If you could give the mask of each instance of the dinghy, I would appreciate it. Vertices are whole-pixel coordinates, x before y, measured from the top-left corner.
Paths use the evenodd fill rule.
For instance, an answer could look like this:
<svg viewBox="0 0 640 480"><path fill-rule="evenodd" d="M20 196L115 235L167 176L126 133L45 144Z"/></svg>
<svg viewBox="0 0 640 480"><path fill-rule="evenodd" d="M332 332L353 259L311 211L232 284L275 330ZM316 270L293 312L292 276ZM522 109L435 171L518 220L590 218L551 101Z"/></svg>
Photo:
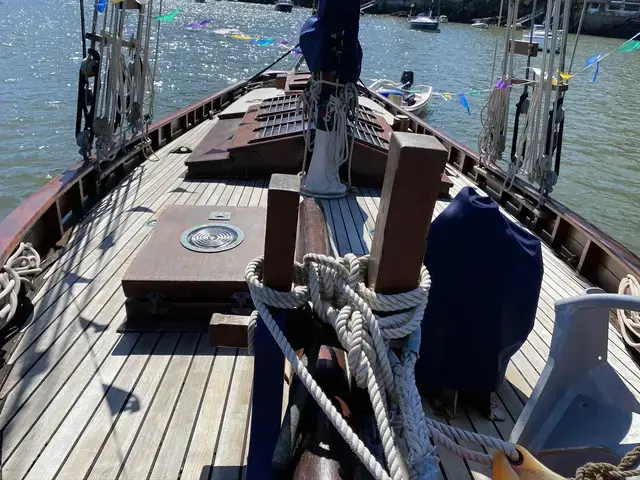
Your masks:
<svg viewBox="0 0 640 480"><path fill-rule="evenodd" d="M384 79L380 79L373 82L369 87L369 89L387 98L393 103L399 106L403 109L416 115L420 115L424 113L432 96L432 86L420 85L413 86L413 72L403 72L402 81L399 83Z"/></svg>

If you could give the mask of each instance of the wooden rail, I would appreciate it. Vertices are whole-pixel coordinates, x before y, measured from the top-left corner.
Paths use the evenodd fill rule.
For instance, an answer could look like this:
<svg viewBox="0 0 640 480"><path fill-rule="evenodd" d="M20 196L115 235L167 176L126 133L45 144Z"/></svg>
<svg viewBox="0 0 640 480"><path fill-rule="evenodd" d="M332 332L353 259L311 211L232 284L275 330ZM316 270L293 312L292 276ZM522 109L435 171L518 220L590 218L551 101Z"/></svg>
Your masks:
<svg viewBox="0 0 640 480"><path fill-rule="evenodd" d="M4 265L7 259L21 242L31 242L44 259L57 247L61 246L68 231L81 220L87 212L134 168L144 161L144 156L140 153L132 157L128 155L116 160L108 167L112 173L106 178L96 170L94 164L86 164L81 161L42 187L24 201L4 219L0 223L0 265ZM244 93L247 81L238 83L164 117L150 126L148 133L151 149L157 150L227 106ZM141 138L134 138L128 146L129 150L135 149L141 142ZM264 79L268 80L276 74L266 74Z"/></svg>

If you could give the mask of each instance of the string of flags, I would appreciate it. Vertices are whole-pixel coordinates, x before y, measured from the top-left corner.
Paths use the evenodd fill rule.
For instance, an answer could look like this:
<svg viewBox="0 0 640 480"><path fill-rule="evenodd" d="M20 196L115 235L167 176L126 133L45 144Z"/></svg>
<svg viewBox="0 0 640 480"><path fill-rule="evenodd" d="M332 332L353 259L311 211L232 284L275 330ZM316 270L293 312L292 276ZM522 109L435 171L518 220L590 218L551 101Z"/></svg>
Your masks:
<svg viewBox="0 0 640 480"><path fill-rule="evenodd" d="M605 58L613 53L618 52L625 53L640 50L640 41L635 39L640 37L640 31L635 36L621 44L615 49L607 53L599 53L587 59L585 66L582 71L587 70L595 65L595 70L591 83L595 83L599 74L600 62ZM471 110L467 97L489 93L494 89L476 90L473 89L465 92L458 93L457 99L461 106L471 115ZM559 72L557 76L552 79L552 82L555 87L558 83L558 77L561 82L566 82L570 79L575 77L582 72L573 74L566 72ZM454 95L450 92L445 92L441 93L435 92L433 94L441 97L446 101L452 100ZM495 88L500 89L512 86L500 78L496 83ZM536 83L531 80L530 84ZM525 81L522 85L527 84Z"/></svg>

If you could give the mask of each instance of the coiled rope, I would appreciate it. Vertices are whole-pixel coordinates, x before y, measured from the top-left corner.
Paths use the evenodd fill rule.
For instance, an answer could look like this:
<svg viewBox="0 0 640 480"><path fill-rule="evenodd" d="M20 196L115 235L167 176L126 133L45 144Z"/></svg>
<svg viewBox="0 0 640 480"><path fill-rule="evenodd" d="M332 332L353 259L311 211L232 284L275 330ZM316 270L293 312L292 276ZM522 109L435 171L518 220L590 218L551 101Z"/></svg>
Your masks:
<svg viewBox="0 0 640 480"><path fill-rule="evenodd" d="M40 263L41 259L37 251L28 243L21 243L16 251L9 257L0 274L0 310L0 324L5 325L12 319L16 312L19 303L18 298L22 283L29 290L34 288L32 281L35 276L41 273Z"/></svg>
<svg viewBox="0 0 640 480"><path fill-rule="evenodd" d="M262 282L263 257L258 257L248 264L245 276L256 309L250 317L248 331L249 352L253 355L254 335L259 316L309 392L353 451L376 479L405 479L404 464L411 479L435 478L438 462L430 439L466 460L489 465L493 462L490 455L465 448L457 444L456 439L473 442L487 448L500 450L514 461L519 457L514 445L495 438L459 429L427 418L422 408L422 401L415 383L414 368L420 348L420 326L427 303L431 280L426 268L422 267L419 286L412 291L393 295L378 294L366 287L365 282L369 260L369 256L357 257L350 253L343 258L333 258L325 255L307 254L301 263L294 264L294 288L288 292L279 292L266 287ZM309 303L320 318L333 327L342 346L347 353L349 369L358 386L368 390L389 468L388 474L336 409L299 359L273 318L268 307L296 309ZM403 438L406 443L406 456L400 458L396 435L392 427L389 412L397 408ZM388 346L391 339L404 339L401 358L397 357ZM373 312L385 313L380 316Z"/></svg>
<svg viewBox="0 0 640 480"><path fill-rule="evenodd" d="M640 349L640 342L636 340L640 338L640 312L617 309L617 315L620 331L626 344L631 347L636 349ZM621 280L619 286L618 293L640 297L640 283L637 278L631 275L628 275Z"/></svg>
<svg viewBox="0 0 640 480"><path fill-rule="evenodd" d="M635 447L626 454L618 465L615 465L603 462L595 463L587 463L583 466L577 469L576 474L573 480L607 480L628 478L635 477L640 475L640 469L630 470L633 465L637 463L640 458L640 447Z"/></svg>
<svg viewBox="0 0 640 480"><path fill-rule="evenodd" d="M309 80L307 86L298 99L296 107L296 114L303 113L303 136L305 144L302 173L306 170L308 152L312 151L313 143L311 136L311 131L317 124L318 106L324 85L334 88L334 92L330 95L325 114L324 122L331 125L332 140L328 149L330 160L334 161L338 167L348 160L348 184L351 185L351 161L354 142L354 137L349 133L353 127L353 123L357 117L357 110L359 105L358 98L359 94L355 84L351 83L344 84L323 80L320 73L315 72Z"/></svg>

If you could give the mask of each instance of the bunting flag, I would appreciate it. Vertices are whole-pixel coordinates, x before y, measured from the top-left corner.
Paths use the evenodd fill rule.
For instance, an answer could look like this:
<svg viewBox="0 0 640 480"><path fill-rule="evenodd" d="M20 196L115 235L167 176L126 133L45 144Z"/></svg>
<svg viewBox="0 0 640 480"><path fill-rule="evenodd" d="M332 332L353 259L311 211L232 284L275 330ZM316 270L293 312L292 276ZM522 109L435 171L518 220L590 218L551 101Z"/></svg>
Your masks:
<svg viewBox="0 0 640 480"><path fill-rule="evenodd" d="M596 82L599 71L599 67L600 59L601 59L603 55L602 53L598 53L598 54L586 60L586 67L589 67L595 63L596 67L593 78L592 83Z"/></svg>
<svg viewBox="0 0 640 480"><path fill-rule="evenodd" d="M444 92L442 95L443 98L448 101L448 100L452 100L452 94L449 92Z"/></svg>
<svg viewBox="0 0 640 480"><path fill-rule="evenodd" d="M176 8L167 14L153 17L154 20L165 22L171 22L175 19L179 12L179 9Z"/></svg>
<svg viewBox="0 0 640 480"><path fill-rule="evenodd" d="M270 38L260 39L256 39L251 41L251 43L261 46L268 46L273 43L273 39L269 37Z"/></svg>
<svg viewBox="0 0 640 480"><path fill-rule="evenodd" d="M495 87L495 88L500 89L508 88L510 85L502 79L499 79L496 84Z"/></svg>
<svg viewBox="0 0 640 480"><path fill-rule="evenodd" d="M96 8L100 13L104 12L105 9L107 4L107 0L98 0L96 4Z"/></svg>
<svg viewBox="0 0 640 480"><path fill-rule="evenodd" d="M619 47L617 49L618 52L631 52L635 50L640 50L640 41L635 40L631 40L627 42L626 42Z"/></svg>
<svg viewBox="0 0 640 480"><path fill-rule="evenodd" d="M460 104L466 109L469 116L471 116L470 106L469 106L468 102L464 93L460 93L458 96L459 98Z"/></svg>
<svg viewBox="0 0 640 480"><path fill-rule="evenodd" d="M479 90L471 90L467 92L466 95L476 96L482 94L483 92Z"/></svg>
<svg viewBox="0 0 640 480"><path fill-rule="evenodd" d="M231 37L235 39L242 40L256 40L255 38L244 34L232 34Z"/></svg>
<svg viewBox="0 0 640 480"><path fill-rule="evenodd" d="M184 25L184 27L193 28L201 28L205 26L209 23L213 21L213 19L206 19L196 23L189 23Z"/></svg>

